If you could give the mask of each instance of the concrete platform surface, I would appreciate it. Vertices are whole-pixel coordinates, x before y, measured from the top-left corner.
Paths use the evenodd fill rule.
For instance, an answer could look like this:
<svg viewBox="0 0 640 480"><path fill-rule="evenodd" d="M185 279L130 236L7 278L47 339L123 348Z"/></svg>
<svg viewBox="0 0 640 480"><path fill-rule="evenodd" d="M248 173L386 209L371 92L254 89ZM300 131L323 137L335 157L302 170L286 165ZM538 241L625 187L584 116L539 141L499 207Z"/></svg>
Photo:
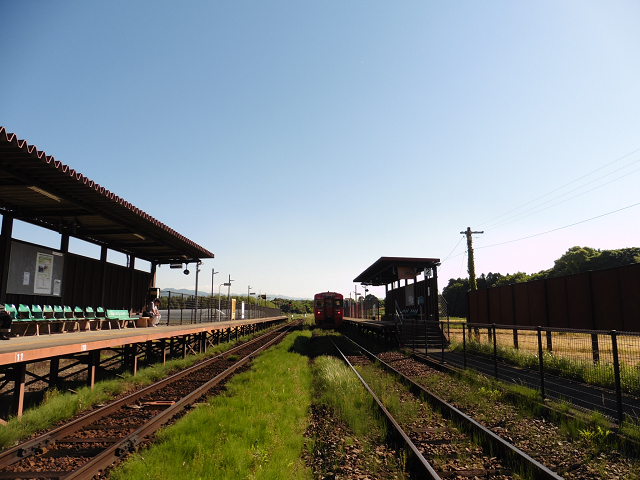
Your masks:
<svg viewBox="0 0 640 480"><path fill-rule="evenodd" d="M267 322L283 318L283 316L257 319L202 323L198 324L129 328L106 330L53 333L49 335L13 337L9 340L0 340L0 365L8 365L20 362L30 362L62 355L66 355L99 349L110 348L127 344L138 343L219 330L241 326Z"/></svg>

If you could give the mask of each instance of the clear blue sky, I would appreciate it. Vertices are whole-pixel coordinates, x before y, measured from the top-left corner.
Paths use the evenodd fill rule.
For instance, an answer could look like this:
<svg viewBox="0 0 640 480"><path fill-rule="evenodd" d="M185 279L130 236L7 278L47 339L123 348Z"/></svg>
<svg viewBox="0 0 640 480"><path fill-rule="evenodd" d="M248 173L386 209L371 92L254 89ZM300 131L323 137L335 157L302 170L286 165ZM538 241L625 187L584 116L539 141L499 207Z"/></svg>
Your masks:
<svg viewBox="0 0 640 480"><path fill-rule="evenodd" d="M218 270L215 289L230 273L239 294L250 285L258 292L306 298L321 290L353 291L352 279L381 256L445 257L439 274L441 288L450 277L467 276L461 231L468 227L486 232L475 238L477 273L533 272L552 267L553 261L574 245L606 249L638 246L640 205L532 239L492 246L562 227L639 203L640 132L640 3L633 1L603 2L557 1L255 2L19 1L0 3L0 42L4 58L0 73L0 124L217 255L202 266L201 289L211 291L211 268ZM193 288L196 277L163 267L158 274L159 287ZM40 236L18 225L15 235L39 243Z"/></svg>

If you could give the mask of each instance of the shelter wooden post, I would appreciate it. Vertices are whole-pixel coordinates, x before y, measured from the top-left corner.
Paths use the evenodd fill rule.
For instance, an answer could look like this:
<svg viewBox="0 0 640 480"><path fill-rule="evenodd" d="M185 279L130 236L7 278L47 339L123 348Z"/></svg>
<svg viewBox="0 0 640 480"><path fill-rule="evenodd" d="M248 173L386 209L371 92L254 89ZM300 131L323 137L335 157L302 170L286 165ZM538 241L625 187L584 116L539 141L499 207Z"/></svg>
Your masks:
<svg viewBox="0 0 640 480"><path fill-rule="evenodd" d="M125 368L131 372L135 376L137 372L137 344L129 344L125 346L124 358L125 364Z"/></svg>
<svg viewBox="0 0 640 480"><path fill-rule="evenodd" d="M13 217L12 217L3 213L2 228L0 235L0 303L4 304L6 300L6 292L8 283L9 263L11 252L11 245L13 222Z"/></svg>
<svg viewBox="0 0 640 480"><path fill-rule="evenodd" d="M150 362L153 358L154 357L153 352L153 341L150 340L145 343L145 355L147 362Z"/></svg>
<svg viewBox="0 0 640 480"><path fill-rule="evenodd" d="M21 417L23 413L24 403L25 380L26 376L26 362L22 362L14 364L14 382L13 403L16 416Z"/></svg>
<svg viewBox="0 0 640 480"><path fill-rule="evenodd" d="M99 364L100 358L100 350L93 350L88 353L87 378L87 385L92 389L94 388L97 368Z"/></svg>
<svg viewBox="0 0 640 480"><path fill-rule="evenodd" d="M49 384L49 388L55 388L57 384L58 380L59 372L59 361L60 361L59 357L55 357L50 360Z"/></svg>
<svg viewBox="0 0 640 480"><path fill-rule="evenodd" d="M162 338L160 341L162 356L162 360L163 366L166 362L167 352L167 346L166 339Z"/></svg>

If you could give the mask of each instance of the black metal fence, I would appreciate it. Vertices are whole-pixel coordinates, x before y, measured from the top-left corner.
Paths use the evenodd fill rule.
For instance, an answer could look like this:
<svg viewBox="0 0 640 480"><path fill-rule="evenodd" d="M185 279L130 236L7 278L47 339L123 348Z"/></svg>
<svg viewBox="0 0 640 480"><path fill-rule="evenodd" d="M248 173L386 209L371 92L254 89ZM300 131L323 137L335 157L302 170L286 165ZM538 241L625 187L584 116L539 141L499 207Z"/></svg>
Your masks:
<svg viewBox="0 0 640 480"><path fill-rule="evenodd" d="M625 416L640 418L640 345L640 333L596 330L586 330L478 324L463 322L440 322L440 329L449 345L446 351L460 354L463 368L472 368L494 377L506 376L515 381L513 374L521 372L520 381L539 388L543 398L568 401L586 408L600 410L609 417L622 421ZM447 360L454 360L454 356L448 355ZM442 359L446 359L442 345Z"/></svg>
<svg viewBox="0 0 640 480"><path fill-rule="evenodd" d="M196 296L162 289L160 310L161 318L160 324L172 325L193 324L208 322L218 322L222 321L276 317L282 315L279 308L268 307L255 303L246 303L216 296L198 296L196 305ZM232 307L235 302L235 309Z"/></svg>

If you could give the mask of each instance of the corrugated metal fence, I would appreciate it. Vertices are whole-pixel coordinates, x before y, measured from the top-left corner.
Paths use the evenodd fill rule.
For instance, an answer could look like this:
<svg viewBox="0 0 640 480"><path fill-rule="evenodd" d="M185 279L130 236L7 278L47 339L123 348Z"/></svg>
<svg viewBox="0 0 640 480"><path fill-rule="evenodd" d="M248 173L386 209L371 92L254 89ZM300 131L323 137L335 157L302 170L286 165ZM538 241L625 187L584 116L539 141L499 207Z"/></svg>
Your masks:
<svg viewBox="0 0 640 480"><path fill-rule="evenodd" d="M640 332L640 263L631 265L560 277L484 289L468 293L468 321L471 323L599 330L616 330L632 332Z"/></svg>

